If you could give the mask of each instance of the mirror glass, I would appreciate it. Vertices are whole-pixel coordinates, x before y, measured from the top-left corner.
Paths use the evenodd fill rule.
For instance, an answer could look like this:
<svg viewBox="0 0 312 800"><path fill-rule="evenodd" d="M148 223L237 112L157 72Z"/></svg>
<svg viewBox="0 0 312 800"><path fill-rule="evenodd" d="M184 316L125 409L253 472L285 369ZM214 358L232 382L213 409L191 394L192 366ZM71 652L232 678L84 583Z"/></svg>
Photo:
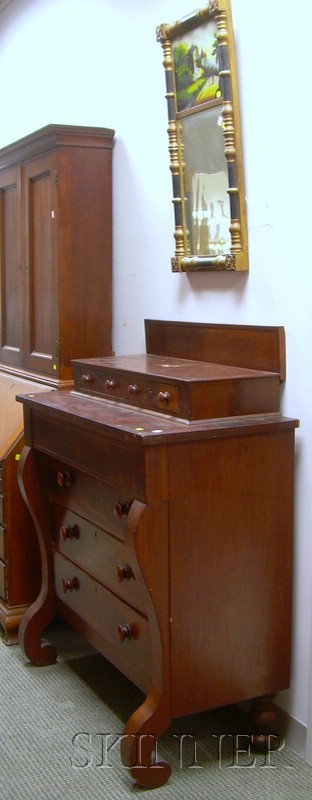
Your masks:
<svg viewBox="0 0 312 800"><path fill-rule="evenodd" d="M161 24L157 30L157 38L163 47L166 78L170 164L172 176L176 250L172 262L172 270L178 272L201 270L248 270L247 228L235 54L233 28L229 0L211 0L208 6L173 24Z"/></svg>

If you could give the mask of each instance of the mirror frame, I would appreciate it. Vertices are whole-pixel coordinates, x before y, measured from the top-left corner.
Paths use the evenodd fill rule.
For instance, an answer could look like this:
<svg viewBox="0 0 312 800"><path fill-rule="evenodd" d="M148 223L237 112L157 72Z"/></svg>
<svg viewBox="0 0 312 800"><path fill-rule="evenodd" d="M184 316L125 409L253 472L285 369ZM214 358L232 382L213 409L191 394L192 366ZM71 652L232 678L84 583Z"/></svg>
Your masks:
<svg viewBox="0 0 312 800"><path fill-rule="evenodd" d="M211 0L207 6L172 24L164 23L157 27L156 36L163 49L166 86L170 164L173 189L175 254L171 261L172 272L182 272L211 270L246 271L249 267L246 210L239 106L235 47L230 0ZM224 142L224 165L226 180L226 191L229 196L229 249L223 252L221 243L219 253L214 254L210 252L198 254L192 252L190 229L187 222L190 218L185 187L185 177L187 168L185 148L183 138L183 118L191 117L198 120L204 111L220 108L219 125L224 135L221 140L222 151ZM212 28L215 32L218 53L216 57L218 86L218 91L213 99L199 104L194 103L184 111L179 109L179 101L177 96L174 51L176 40L180 43L184 35L194 31L196 43L196 32L200 30L201 39L208 23L213 23ZM205 143L205 160L218 157L211 143L211 137L207 136L207 153ZM201 122L206 118L202 115Z"/></svg>

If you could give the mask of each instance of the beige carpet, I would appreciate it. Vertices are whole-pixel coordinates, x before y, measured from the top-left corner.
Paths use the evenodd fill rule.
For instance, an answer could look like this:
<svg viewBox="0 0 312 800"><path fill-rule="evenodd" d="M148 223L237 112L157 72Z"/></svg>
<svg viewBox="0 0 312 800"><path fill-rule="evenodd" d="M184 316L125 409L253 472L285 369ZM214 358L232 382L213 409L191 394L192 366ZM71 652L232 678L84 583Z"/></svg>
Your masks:
<svg viewBox="0 0 312 800"><path fill-rule="evenodd" d="M1 800L122 800L141 793L147 798L163 800L257 800L312 800L312 769L286 746L271 755L269 761L262 756L242 752L249 740L235 737L245 732L245 716L236 709L225 709L177 720L158 745L159 756L171 762L172 774L167 784L159 789L144 791L135 784L127 769L121 765L118 746L113 746L122 733L125 722L142 698L138 690L76 634L61 623L50 628L49 637L58 647L58 659L55 665L40 669L29 664L18 646L7 647L0 643L1 704L0 727Z"/></svg>

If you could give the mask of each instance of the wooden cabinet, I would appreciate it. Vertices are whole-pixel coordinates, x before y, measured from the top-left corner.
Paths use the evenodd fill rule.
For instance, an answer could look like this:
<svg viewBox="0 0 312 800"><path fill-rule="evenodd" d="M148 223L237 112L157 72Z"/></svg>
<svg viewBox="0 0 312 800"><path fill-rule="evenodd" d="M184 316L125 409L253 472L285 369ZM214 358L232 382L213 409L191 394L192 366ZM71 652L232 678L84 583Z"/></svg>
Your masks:
<svg viewBox="0 0 312 800"><path fill-rule="evenodd" d="M71 358L88 357L111 354L111 322L112 318L111 285L111 201L112 181L111 172L113 131L109 129L50 125L0 150L0 261L1 295L0 368L18 374L31 375L58 387L72 382Z"/></svg>
<svg viewBox="0 0 312 800"><path fill-rule="evenodd" d="M254 329L250 334L249 362L242 371L213 364L214 348L205 347L206 363L174 357L175 336L171 337L171 354L99 359L77 364L75 391L54 392L35 397L23 396L26 443L18 471L21 488L37 527L42 557L42 589L40 597L27 611L20 625L20 642L31 661L44 666L57 658L53 646L41 643L41 634L57 611L147 695L145 701L128 719L121 744L122 759L142 787L163 785L170 773L170 765L150 762L155 736L161 736L174 718L254 698L254 742L271 732L264 723L272 720L272 694L290 684L290 656L294 449L294 433L298 421L283 417L276 407L276 378L284 372L283 352L271 360L271 372L256 374L264 355L260 339L269 329ZM168 413L142 408L144 395L150 403L162 390L166 378ZM204 394L205 418L189 418L200 383ZM249 404L258 402L258 388L268 378L260 412L252 413ZM124 402L128 387L138 386L139 405ZM106 400L107 380L114 382L121 399ZM228 414L219 416L215 383L221 400L224 389ZM227 328L229 360L233 354L236 333ZM171 389L182 415L174 417L170 405ZM282 329L271 329L272 347L282 335ZM241 400L248 402L248 413L241 414Z"/></svg>
<svg viewBox="0 0 312 800"><path fill-rule="evenodd" d="M37 537L29 513L21 498L17 482L17 458L23 446L23 418L21 406L14 401L17 391L39 392L48 387L63 388L73 384L72 358L111 354L112 290L111 268L112 226L112 152L114 131L108 129L57 125L48 126L2 149L0 155L0 398L1 424L0 428L2 484L0 530L0 618L6 643L16 642L19 619L37 594L40 578Z"/></svg>

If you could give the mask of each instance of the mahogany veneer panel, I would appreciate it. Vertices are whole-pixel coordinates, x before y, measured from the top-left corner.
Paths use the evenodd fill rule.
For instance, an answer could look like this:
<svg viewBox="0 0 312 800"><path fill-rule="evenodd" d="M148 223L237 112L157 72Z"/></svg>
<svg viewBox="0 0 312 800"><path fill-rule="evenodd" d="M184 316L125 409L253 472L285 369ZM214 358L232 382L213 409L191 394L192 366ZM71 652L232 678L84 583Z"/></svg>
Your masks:
<svg viewBox="0 0 312 800"><path fill-rule="evenodd" d="M286 379L285 332L283 326L266 326L234 325L156 320L145 320L146 347L147 353L151 353L172 356L269 371L279 373L281 382Z"/></svg>

